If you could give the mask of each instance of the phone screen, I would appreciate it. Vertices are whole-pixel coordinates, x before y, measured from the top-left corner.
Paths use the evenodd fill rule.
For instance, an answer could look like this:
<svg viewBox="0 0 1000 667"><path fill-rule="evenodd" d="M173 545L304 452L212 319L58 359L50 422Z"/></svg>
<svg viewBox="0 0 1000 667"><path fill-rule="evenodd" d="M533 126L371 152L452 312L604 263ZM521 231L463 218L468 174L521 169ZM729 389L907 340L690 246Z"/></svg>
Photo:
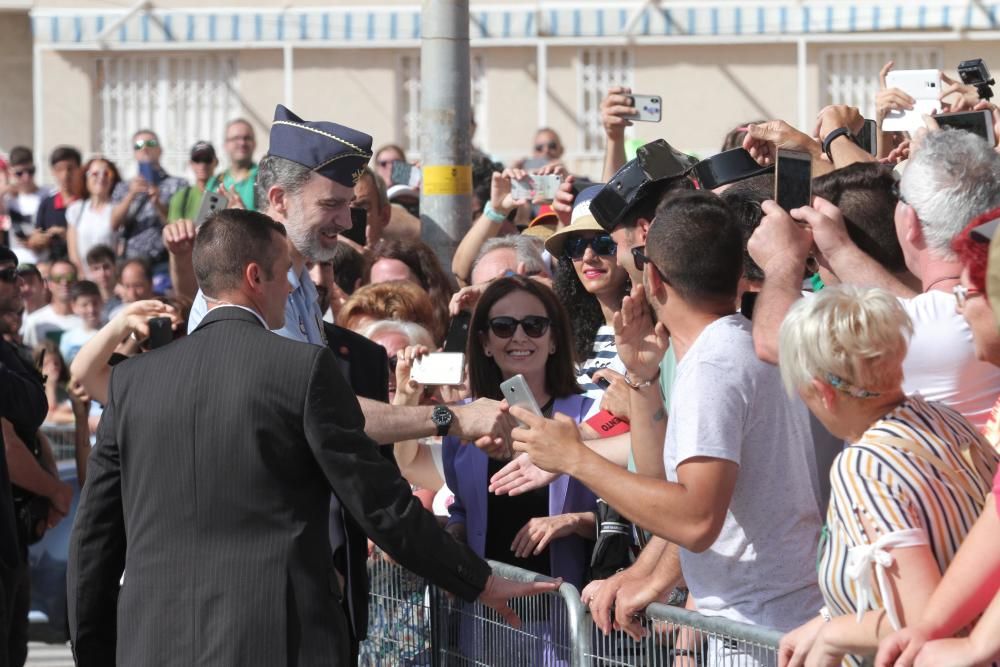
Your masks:
<svg viewBox="0 0 1000 667"><path fill-rule="evenodd" d="M146 162L139 162L138 166L139 168L139 174L148 182L152 185L159 185L159 172L154 167L152 163Z"/></svg>
<svg viewBox="0 0 1000 667"><path fill-rule="evenodd" d="M448 352L465 352L468 336L468 331L471 319L471 313L467 311L461 311L458 315L454 316L451 320L445 341L443 351Z"/></svg>
<svg viewBox="0 0 1000 667"><path fill-rule="evenodd" d="M775 190L775 201L786 211L811 204L811 157L808 153L796 151L779 150L776 165Z"/></svg>
<svg viewBox="0 0 1000 667"><path fill-rule="evenodd" d="M873 156L877 154L877 125L875 120L865 119L864 124L861 130L854 138L858 146Z"/></svg>
<svg viewBox="0 0 1000 667"><path fill-rule="evenodd" d="M350 229L342 232L343 236L356 243L361 246L367 245L367 210L351 206L350 210L352 225Z"/></svg>
<svg viewBox="0 0 1000 667"><path fill-rule="evenodd" d="M953 128L970 132L985 139L992 144L994 140L992 130L992 113L987 110L978 111L949 113L935 116L935 120L941 128Z"/></svg>
<svg viewBox="0 0 1000 667"><path fill-rule="evenodd" d="M391 184L409 185L413 166L404 161L395 160L390 164L391 171L390 176Z"/></svg>

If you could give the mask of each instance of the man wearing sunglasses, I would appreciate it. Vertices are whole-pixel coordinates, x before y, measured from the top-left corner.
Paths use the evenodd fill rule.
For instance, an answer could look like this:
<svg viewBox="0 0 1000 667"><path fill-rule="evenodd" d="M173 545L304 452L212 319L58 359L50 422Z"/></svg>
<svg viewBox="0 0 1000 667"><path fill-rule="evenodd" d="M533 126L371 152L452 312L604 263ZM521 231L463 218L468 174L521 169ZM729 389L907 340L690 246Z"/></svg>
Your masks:
<svg viewBox="0 0 1000 667"><path fill-rule="evenodd" d="M21 263L35 263L38 258L34 251L27 245L27 241L34 229L35 219L41 201L48 195L49 191L38 186L35 179L36 169L31 149L23 146L16 146L11 149L7 168L0 170L0 177L5 177L0 195L0 215L6 214L10 216L11 227L7 235L6 243L17 256Z"/></svg>
<svg viewBox="0 0 1000 667"><path fill-rule="evenodd" d="M806 449L813 444L803 403L785 394L778 369L756 357L749 321L734 310L742 268L742 236L731 211L718 196L705 191L680 193L664 198L657 210L644 246L630 250L643 277L643 289L622 306L618 348L628 369L633 442L650 434L637 427L664 418L657 380L660 360L668 343L674 347L679 362L670 400L671 413L661 453L666 479L628 473L584 447L572 425L538 418L512 407L511 413L531 429L514 429L515 449L528 452L533 462L544 469L571 475L655 536L632 569L656 598L669 592L679 574L670 557L649 561L668 542L679 546L684 578L702 611L771 628L791 628L810 619L822 604L813 566L820 521ZM641 610L624 603L616 606L616 621L632 634L641 630L631 614ZM636 325L636 331L651 331L641 347L627 337L624 328ZM710 645L708 654L722 656L727 647Z"/></svg>
<svg viewBox="0 0 1000 667"><path fill-rule="evenodd" d="M112 227L122 230L126 257L142 257L152 263L156 273L166 272L167 254L161 237L162 227L167 218L168 208L171 198L182 188L188 185L185 179L169 175L160 164L162 146L155 132L147 128L135 133L132 138L133 154L137 163L137 174L129 181L123 181L116 186L112 194Z"/></svg>

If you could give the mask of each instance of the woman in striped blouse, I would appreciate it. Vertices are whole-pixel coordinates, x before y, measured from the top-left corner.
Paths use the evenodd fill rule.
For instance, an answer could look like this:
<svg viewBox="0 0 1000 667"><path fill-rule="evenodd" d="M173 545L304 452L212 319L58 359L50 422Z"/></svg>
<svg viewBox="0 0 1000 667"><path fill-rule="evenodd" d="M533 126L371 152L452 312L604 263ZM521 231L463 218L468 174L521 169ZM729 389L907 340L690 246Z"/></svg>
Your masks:
<svg viewBox="0 0 1000 667"><path fill-rule="evenodd" d="M780 665L819 665L860 664L854 656L875 654L880 639L918 617L939 580L983 508L998 457L973 426L951 408L902 393L902 365L912 324L896 298L883 290L841 287L825 289L812 298L798 301L781 326L779 348L780 368L788 391L796 391L826 428L851 444L836 458L831 471L832 492L818 561L819 581L826 603L814 620L784 636L780 649Z"/></svg>

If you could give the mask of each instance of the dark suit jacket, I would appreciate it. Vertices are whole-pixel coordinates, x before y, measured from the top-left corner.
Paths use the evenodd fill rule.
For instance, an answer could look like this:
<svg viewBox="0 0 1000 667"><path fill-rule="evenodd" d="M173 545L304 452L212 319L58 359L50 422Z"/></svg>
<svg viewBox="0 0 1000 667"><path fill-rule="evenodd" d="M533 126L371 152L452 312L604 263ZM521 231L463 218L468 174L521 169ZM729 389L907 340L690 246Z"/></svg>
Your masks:
<svg viewBox="0 0 1000 667"><path fill-rule="evenodd" d="M287 340L264 329L252 313L226 306L211 311L192 335L116 366L71 539L68 579L70 631L78 666L139 665L216 666L347 665L349 636L327 536L330 489L361 528L405 567L470 601L480 593L490 572L487 565L444 533L411 493L410 488L364 434L362 414L329 349ZM126 571L119 598L117 580Z"/></svg>

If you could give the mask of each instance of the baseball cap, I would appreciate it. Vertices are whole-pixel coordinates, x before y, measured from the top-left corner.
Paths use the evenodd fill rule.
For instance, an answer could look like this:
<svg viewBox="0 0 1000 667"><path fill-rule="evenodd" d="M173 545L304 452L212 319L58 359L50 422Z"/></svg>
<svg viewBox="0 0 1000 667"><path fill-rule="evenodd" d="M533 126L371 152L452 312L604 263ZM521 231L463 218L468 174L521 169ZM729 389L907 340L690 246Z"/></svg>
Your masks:
<svg viewBox="0 0 1000 667"><path fill-rule="evenodd" d="M216 159L216 153L214 148L208 141L197 141L192 147L190 153L190 161L204 161L209 162Z"/></svg>

